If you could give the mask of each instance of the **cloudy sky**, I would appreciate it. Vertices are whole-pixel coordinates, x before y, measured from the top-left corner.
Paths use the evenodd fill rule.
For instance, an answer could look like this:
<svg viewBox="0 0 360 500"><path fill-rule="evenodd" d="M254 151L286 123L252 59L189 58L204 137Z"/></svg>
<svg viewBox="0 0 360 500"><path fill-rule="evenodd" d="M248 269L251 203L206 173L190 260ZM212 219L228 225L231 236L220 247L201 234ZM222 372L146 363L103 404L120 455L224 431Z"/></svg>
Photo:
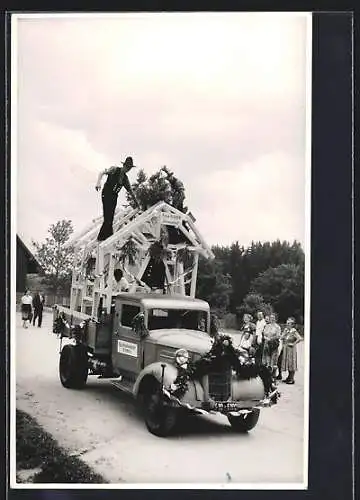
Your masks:
<svg viewBox="0 0 360 500"><path fill-rule="evenodd" d="M150 174L166 164L185 184L187 205L196 217L198 227L209 244L229 244L236 240L245 245L253 240L296 239L304 243L305 194L306 15L238 13L222 14L133 14L109 16L34 18L19 18L17 23L17 166L17 230L27 243L45 240L49 225L63 218L71 219L77 231L102 212L100 196L94 189L98 172L130 155L138 166ZM125 202L125 192L119 195L119 203ZM133 169L129 179L134 180L136 173Z"/></svg>

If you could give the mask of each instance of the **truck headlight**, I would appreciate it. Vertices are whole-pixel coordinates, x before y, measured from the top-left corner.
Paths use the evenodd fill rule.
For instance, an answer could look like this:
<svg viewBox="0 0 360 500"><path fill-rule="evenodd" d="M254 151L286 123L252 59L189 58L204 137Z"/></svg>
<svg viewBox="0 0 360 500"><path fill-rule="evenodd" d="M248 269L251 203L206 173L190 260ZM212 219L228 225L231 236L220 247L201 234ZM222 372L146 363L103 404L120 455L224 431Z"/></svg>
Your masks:
<svg viewBox="0 0 360 500"><path fill-rule="evenodd" d="M177 365L181 367L187 364L189 360L189 354L187 350L185 349L180 349L176 351L175 356L175 361Z"/></svg>

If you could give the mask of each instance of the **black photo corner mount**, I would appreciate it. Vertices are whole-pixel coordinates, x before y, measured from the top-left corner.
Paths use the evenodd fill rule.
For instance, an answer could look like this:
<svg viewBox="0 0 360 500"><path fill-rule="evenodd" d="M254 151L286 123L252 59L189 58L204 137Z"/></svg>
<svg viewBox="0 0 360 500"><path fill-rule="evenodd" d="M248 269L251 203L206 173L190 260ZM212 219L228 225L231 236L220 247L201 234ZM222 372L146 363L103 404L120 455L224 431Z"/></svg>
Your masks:
<svg viewBox="0 0 360 500"><path fill-rule="evenodd" d="M335 500L353 498L352 427L352 318L351 302L352 284L352 102L352 32L353 16L351 12L313 13L312 116L312 146L311 285L310 398L309 469L308 491L237 490L139 490L75 489L59 490L12 489L8 493L9 500L93 500L97 499L116 500L120 497L135 500L150 496L160 500L167 499L169 494L182 498L242 498L247 500L269 498L278 500L303 498ZM9 231L10 187L7 181L11 178L9 153L6 157L7 179L2 173L1 180L7 183L1 192L4 198L5 211L1 212L2 235ZM4 252L4 277L7 277L6 286L9 291L10 256ZM9 328L9 311L6 294L1 313L1 318ZM3 367L9 359L5 336L1 336ZM2 144L5 152L5 140L9 146L10 120L8 116ZM7 394L8 381L3 368L1 374L3 395ZM2 405L2 422L5 427L9 410L9 400L6 408ZM10 70L10 59L7 58L7 97L9 100ZM10 237L4 241L8 252L10 248ZM10 457L6 456L2 466L4 471ZM9 438L9 428L2 428L5 435ZM7 57L11 51L7 40ZM6 105L6 111L10 110L10 100ZM241 456L236 458L241 466ZM7 327L7 341L10 334ZM279 435L279 447L282 439Z"/></svg>

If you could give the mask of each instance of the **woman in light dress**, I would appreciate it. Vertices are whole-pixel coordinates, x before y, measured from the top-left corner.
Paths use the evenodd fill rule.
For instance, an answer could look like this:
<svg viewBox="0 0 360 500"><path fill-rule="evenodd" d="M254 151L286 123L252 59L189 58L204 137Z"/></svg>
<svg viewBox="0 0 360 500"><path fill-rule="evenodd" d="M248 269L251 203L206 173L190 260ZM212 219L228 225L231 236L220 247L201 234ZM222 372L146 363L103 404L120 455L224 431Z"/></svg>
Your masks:
<svg viewBox="0 0 360 500"><path fill-rule="evenodd" d="M25 293L21 299L21 309L23 325L24 328L28 328L30 321L31 323L32 309L32 297L29 290L26 290Z"/></svg>
<svg viewBox="0 0 360 500"><path fill-rule="evenodd" d="M295 323L295 320L292 316L287 319L286 325L281 336L283 344L283 354L282 363L281 367L282 371L288 371L288 378L284 381L288 384L294 384L295 382L294 377L297 370L297 345L302 339L300 335L294 327Z"/></svg>

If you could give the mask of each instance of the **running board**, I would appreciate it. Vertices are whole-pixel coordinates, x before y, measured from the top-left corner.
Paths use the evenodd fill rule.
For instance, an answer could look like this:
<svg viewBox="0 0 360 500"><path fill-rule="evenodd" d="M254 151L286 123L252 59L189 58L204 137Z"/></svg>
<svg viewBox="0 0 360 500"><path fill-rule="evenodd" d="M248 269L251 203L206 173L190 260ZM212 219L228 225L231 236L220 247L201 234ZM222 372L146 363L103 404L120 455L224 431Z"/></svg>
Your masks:
<svg viewBox="0 0 360 500"><path fill-rule="evenodd" d="M133 392L133 390L134 382L126 379L121 379L123 380L115 380L111 381L111 384L117 388L125 392L132 394Z"/></svg>

